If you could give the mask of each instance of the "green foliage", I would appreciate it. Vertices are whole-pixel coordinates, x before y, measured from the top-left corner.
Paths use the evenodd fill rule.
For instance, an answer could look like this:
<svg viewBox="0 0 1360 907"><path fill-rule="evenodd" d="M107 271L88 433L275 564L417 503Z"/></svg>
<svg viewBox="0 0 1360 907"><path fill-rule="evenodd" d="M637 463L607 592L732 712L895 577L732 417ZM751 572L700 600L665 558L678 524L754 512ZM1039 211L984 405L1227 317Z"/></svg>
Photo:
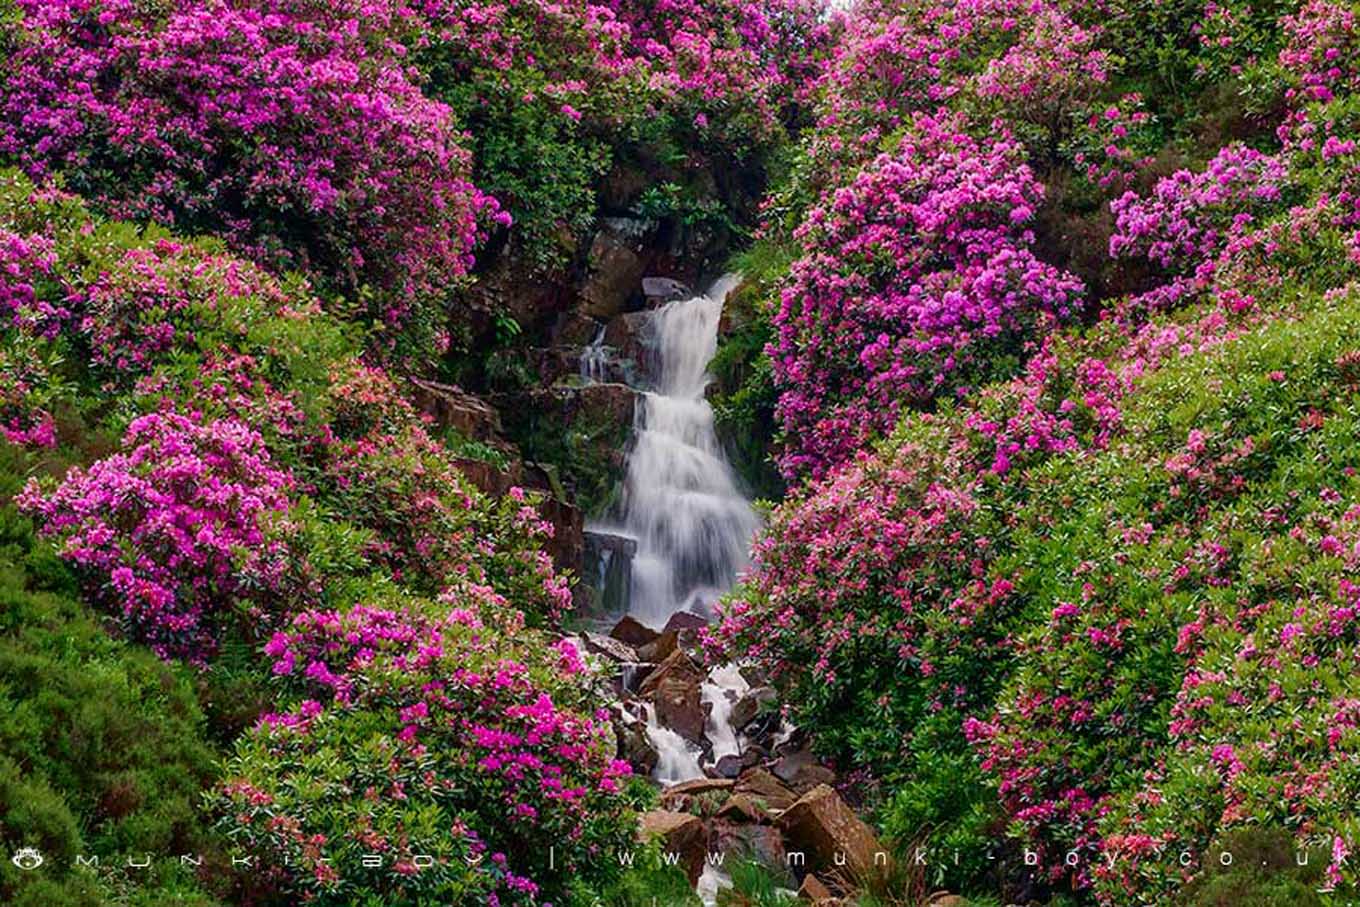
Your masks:
<svg viewBox="0 0 1360 907"><path fill-rule="evenodd" d="M1323 869L1329 856L1324 849L1315 849L1306 856L1307 865L1299 866L1300 859L1293 837L1284 829L1252 826L1233 831L1210 847L1205 860L1206 870L1176 894L1175 903L1179 907L1319 907L1326 903L1317 892L1323 884ZM1220 854L1231 853L1231 864L1225 867Z"/></svg>
<svg viewBox="0 0 1360 907"><path fill-rule="evenodd" d="M205 723L188 670L161 661L148 651L114 640L74 597L75 581L45 545L35 543L29 525L7 499L37 462L0 441L0 594L0 847L7 855L22 847L37 847L46 862L39 870L20 871L6 859L0 867L0 901L23 906L124 904L193 907L213 903L190 872L177 864L179 853L196 853L211 842L196 812L200 795L216 778L216 756L206 740ZM127 869L123 861L150 853L162 858L146 870ZM97 871L73 866L77 855L100 857Z"/></svg>

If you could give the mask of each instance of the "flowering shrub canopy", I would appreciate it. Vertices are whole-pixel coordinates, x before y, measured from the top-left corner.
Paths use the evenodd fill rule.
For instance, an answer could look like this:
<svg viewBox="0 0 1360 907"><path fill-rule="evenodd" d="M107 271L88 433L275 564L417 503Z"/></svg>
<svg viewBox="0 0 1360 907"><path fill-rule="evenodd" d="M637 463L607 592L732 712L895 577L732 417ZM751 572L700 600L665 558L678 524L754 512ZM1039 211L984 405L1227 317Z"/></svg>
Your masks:
<svg viewBox="0 0 1360 907"><path fill-rule="evenodd" d="M132 638L147 642L158 654L201 662L212 654L228 625L243 617L252 626L268 618L266 600L284 595L290 552L280 533L293 480L273 466L259 434L232 420L207 423L172 413L154 413L134 419L123 440L123 450L84 469L74 468L63 484L47 495L37 483L29 484L19 504L41 519L44 532L59 539L61 554L87 576L91 593L120 615Z"/></svg>
<svg viewBox="0 0 1360 907"><path fill-rule="evenodd" d="M469 160L447 106L424 98L407 68L399 39L407 21L400 5L392 2L273 0L243 3L174 2L161 11L130 0L64 0L54 3L23 0L21 24L0 89L0 152L16 157L35 178L57 173L109 215L222 234L235 249L270 265L306 270L344 293L375 292L383 302L375 316L394 325L405 321L415 306L448 293L469 270L482 215L495 215L496 205L468 182Z"/></svg>
<svg viewBox="0 0 1360 907"><path fill-rule="evenodd" d="M267 870L293 878L300 893L314 904L346 904L354 888L380 888L390 897L509 904L543 904L561 895L561 881L579 872L589 880L610 873L600 854L630 845L635 831L617 805L630 769L616 760L606 714L593 711L581 681L585 667L571 643L536 647L515 642L523 627L510 621L488 589L469 589L431 602L389 608L360 605L346 613L311 611L299 615L264 648L288 691L287 710L268 715L240 742L220 794L223 830L246 852L262 853ZM379 854L382 866L364 868L360 854Z"/></svg>
<svg viewBox="0 0 1360 907"><path fill-rule="evenodd" d="M982 148L952 121L919 116L894 153L876 158L852 183L812 210L797 234L804 256L796 261L775 322L779 339L773 351L776 387L781 389L779 413L790 444L783 467L789 475L806 470L818 475L849 456L870 437L892 426L903 405L921 404L965 382L984 380L995 372L995 360L1036 334L1047 319L1069 317L1078 307L1082 283L1034 257L1030 225L1044 190L1023 162L1019 145L1002 139Z"/></svg>

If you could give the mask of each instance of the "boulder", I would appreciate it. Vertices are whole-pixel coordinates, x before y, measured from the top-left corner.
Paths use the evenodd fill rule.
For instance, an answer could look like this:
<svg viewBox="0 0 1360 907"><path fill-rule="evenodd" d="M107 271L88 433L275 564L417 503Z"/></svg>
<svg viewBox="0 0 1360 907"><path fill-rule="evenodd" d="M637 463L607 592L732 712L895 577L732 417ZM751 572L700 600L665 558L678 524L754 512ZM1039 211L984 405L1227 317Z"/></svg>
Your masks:
<svg viewBox="0 0 1360 907"><path fill-rule="evenodd" d="M643 722L624 723L619 729L617 734L619 758L627 761L640 775L649 776L655 769L660 757L646 734L646 726Z"/></svg>
<svg viewBox="0 0 1360 907"><path fill-rule="evenodd" d="M691 885L696 883L702 871L707 851L707 834L703 821L695 815L664 810L645 812L640 818L639 838L645 842L658 839L663 851L679 854L679 866L684 868Z"/></svg>
<svg viewBox="0 0 1360 907"><path fill-rule="evenodd" d="M855 879L867 878L875 872L875 855L884 851L874 833L844 802L834 789L826 785L819 785L801 797L778 818L790 847L809 851L809 862L816 860L815 866L831 868L842 864Z"/></svg>
<svg viewBox="0 0 1360 907"><path fill-rule="evenodd" d="M732 726L737 730L741 730L751 723L761 711L763 707L776 702L776 695L774 690L767 686L750 689L734 704L730 717Z"/></svg>
<svg viewBox="0 0 1360 907"><path fill-rule="evenodd" d="M828 785L834 783L836 776L832 770L820 764L812 753L804 748L783 754L775 763L773 769L774 774L799 794L805 793L820 785Z"/></svg>
<svg viewBox="0 0 1360 907"><path fill-rule="evenodd" d="M679 611L672 613L662 631L680 631L688 629L701 629L708 626L708 621L701 616L689 611Z"/></svg>
<svg viewBox="0 0 1360 907"><path fill-rule="evenodd" d="M596 318L610 318L622 312L632 294L638 289L645 265L627 241L608 228L597 233L590 247L588 259L589 268L586 280L581 290L581 313Z"/></svg>
<svg viewBox="0 0 1360 907"><path fill-rule="evenodd" d="M678 645L678 633L673 630L667 630L658 635L654 640L638 649L639 658L653 662L662 662L676 652Z"/></svg>
<svg viewBox="0 0 1360 907"><path fill-rule="evenodd" d="M570 311L560 314L551 332L551 340L558 345L573 347L582 347L592 342L599 333L602 323L578 311Z"/></svg>
<svg viewBox="0 0 1360 907"><path fill-rule="evenodd" d="M453 386L423 379L411 378L411 399L417 408L432 417L437 426L455 430L465 438L486 442L502 441L502 426L499 413L484 401Z"/></svg>
<svg viewBox="0 0 1360 907"><path fill-rule="evenodd" d="M757 823L763 821L767 815L749 795L738 793L732 795L715 814L720 818L736 823Z"/></svg>
<svg viewBox="0 0 1360 907"><path fill-rule="evenodd" d="M605 636L591 632L585 632L584 639L585 648L590 652L601 655L617 664L636 664L639 660L636 652L632 647L621 641L609 636Z"/></svg>
<svg viewBox="0 0 1360 907"><path fill-rule="evenodd" d="M764 810L782 811L790 807L798 799L796 794L764 768L755 768L740 776L734 788L735 793L746 794Z"/></svg>
<svg viewBox="0 0 1360 907"><path fill-rule="evenodd" d="M659 634L631 616L623 616L610 632L610 636L635 648L643 646L655 640ZM633 550L636 551L636 542L633 540Z"/></svg>
<svg viewBox="0 0 1360 907"><path fill-rule="evenodd" d="M662 792L660 801L663 808L679 811L686 811L695 797L716 793L729 792L733 786L732 780L720 778L699 778L666 787Z"/></svg>
<svg viewBox="0 0 1360 907"><path fill-rule="evenodd" d="M715 791L724 791L733 789L734 783L731 779L711 778L698 778L672 785L666 788L663 794L663 800L672 796L693 795Z"/></svg>
<svg viewBox="0 0 1360 907"><path fill-rule="evenodd" d="M654 703L658 722L693 742L701 745L705 742L704 733L706 713L701 700L701 685L705 675L685 653L677 650L657 666L639 686L639 696Z"/></svg>
<svg viewBox="0 0 1360 907"><path fill-rule="evenodd" d="M696 294L682 282L668 277L653 277L642 278L642 292L649 306L658 305L673 301L693 298Z"/></svg>
<svg viewBox="0 0 1360 907"><path fill-rule="evenodd" d="M720 758L712 768L713 773L721 778L734 779L738 777L744 767L742 756L735 754L728 754Z"/></svg>

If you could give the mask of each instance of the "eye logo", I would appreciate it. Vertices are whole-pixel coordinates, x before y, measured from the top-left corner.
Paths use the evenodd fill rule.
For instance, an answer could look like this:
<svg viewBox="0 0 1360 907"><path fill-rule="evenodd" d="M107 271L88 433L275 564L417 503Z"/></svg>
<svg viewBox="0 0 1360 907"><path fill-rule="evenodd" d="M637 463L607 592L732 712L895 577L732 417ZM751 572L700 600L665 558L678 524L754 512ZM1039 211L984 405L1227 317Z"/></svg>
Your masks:
<svg viewBox="0 0 1360 907"><path fill-rule="evenodd" d="M43 864L44 860L41 854L34 848L20 848L12 857L11 862L20 869L25 870L32 870L38 868Z"/></svg>

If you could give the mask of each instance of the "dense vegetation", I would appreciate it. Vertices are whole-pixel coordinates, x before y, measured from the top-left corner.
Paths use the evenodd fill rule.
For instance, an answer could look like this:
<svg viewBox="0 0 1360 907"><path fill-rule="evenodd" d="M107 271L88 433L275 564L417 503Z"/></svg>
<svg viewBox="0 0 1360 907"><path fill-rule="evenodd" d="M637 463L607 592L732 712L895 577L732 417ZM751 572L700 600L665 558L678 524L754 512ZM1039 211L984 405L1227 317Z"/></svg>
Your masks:
<svg viewBox="0 0 1360 907"><path fill-rule="evenodd" d="M1318 887L1355 895L1360 834L1360 507L1360 6L1343 0L866 0L833 10L799 0L630 0L494 3L410 0L0 0L0 523L0 845L47 854L41 872L0 865L0 902L44 904L641 904L676 885L598 857L630 843L650 792L617 757L606 679L556 629L572 607L571 575L554 566L544 499L517 486L488 494L467 475L468 456L501 465L506 453L447 431L413 404L411 377L457 378L487 393L533 386L528 354L569 315L601 223L641 223L679 274L740 267L713 403L751 486L779 501L750 571L706 640L714 659L744 659L769 671L788 711L896 845L961 855L933 864L931 883L983 898L1111 905L1316 903ZM557 426L515 403L527 453L600 499L606 475ZM1259 857L1227 868L1206 857L1225 842ZM124 856L172 854L139 871Z"/></svg>

